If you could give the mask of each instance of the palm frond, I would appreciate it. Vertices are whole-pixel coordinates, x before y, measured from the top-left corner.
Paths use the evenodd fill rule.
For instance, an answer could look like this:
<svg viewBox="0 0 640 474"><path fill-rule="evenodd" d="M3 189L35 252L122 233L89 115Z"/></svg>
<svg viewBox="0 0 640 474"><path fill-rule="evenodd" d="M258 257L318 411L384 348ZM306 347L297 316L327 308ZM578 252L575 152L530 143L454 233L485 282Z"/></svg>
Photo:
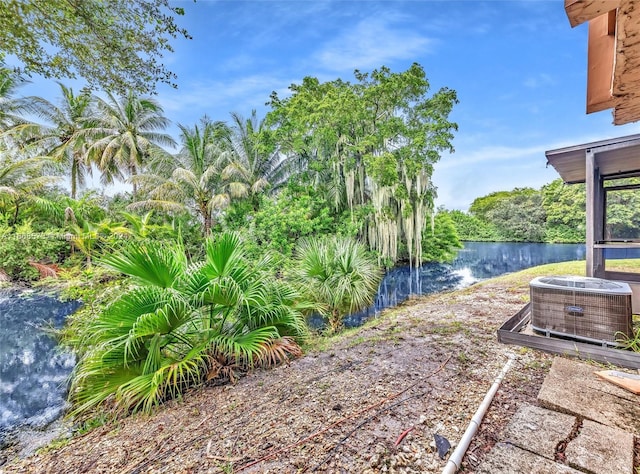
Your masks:
<svg viewBox="0 0 640 474"><path fill-rule="evenodd" d="M227 334L214 337L210 340L211 352L216 355L220 355L234 361L237 366L246 370L253 369L256 360L260 360L263 349L271 340L279 338L277 330L273 327L261 327L246 333L234 335Z"/></svg>
<svg viewBox="0 0 640 474"><path fill-rule="evenodd" d="M185 270L187 262L182 246L178 243L146 242L135 241L124 245L119 251L104 255L100 260L101 264L109 268L133 277L146 284L154 285L164 288L175 286Z"/></svg>
<svg viewBox="0 0 640 474"><path fill-rule="evenodd" d="M289 337L282 337L282 338L272 340L263 345L260 355L256 358L255 363L257 366L268 367L277 366L287 362L292 358L302 357L303 353L301 347L295 340Z"/></svg>
<svg viewBox="0 0 640 474"><path fill-rule="evenodd" d="M199 180L193 171L183 168L178 168L173 171L172 179L183 182L195 189L199 188Z"/></svg>
<svg viewBox="0 0 640 474"><path fill-rule="evenodd" d="M372 304L374 296L378 288L382 273L375 263L375 260L368 255L363 245L353 239L343 238L334 238L326 240L313 239L300 242L296 252L293 275L294 283L309 300L317 303L325 315L331 315L331 323L334 329L340 325L344 315L358 311Z"/></svg>
<svg viewBox="0 0 640 474"><path fill-rule="evenodd" d="M185 205L178 202L165 200L155 199L150 199L148 200L138 201L127 206L127 210L158 210L171 213L178 213L186 211L187 209Z"/></svg>
<svg viewBox="0 0 640 474"><path fill-rule="evenodd" d="M247 184L239 182L232 182L228 184L230 195L235 198L236 197L246 197L249 193L250 188Z"/></svg>
<svg viewBox="0 0 640 474"><path fill-rule="evenodd" d="M302 353L295 339L304 337L307 331L302 311L308 306L301 302L300 294L286 283L267 276L270 259L266 258L251 265L244 259L245 249L238 235L226 232L217 238L206 240L205 260L187 264L181 245L147 244L134 241L102 259L104 265L132 276L138 285L131 287L118 297L92 322L85 335L79 339L84 349L73 375L70 398L75 404L72 414L79 415L98 406L111 408L126 413L141 411L148 412L167 399L178 397L188 388L213 378L226 378L234 381L238 374L258 366L270 366L282 363Z"/></svg>

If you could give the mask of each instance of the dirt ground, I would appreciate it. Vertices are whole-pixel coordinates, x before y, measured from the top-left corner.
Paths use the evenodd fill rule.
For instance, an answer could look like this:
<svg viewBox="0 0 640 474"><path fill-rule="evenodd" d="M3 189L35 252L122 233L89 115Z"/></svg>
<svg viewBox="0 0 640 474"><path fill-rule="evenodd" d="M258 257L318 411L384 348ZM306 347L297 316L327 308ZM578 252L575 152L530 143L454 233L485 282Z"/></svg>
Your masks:
<svg viewBox="0 0 640 474"><path fill-rule="evenodd" d="M523 306L529 297L527 284L498 278L460 291L417 299L387 312L364 327L335 338L320 350L313 350L289 365L250 374L232 386L204 387L187 394L181 401L170 402L151 416L136 416L95 430L25 459L11 460L1 468L7 473L288 473L317 472L348 473L440 473L447 462L437 455L433 434L444 436L454 448L486 393L513 351L518 358L504 381L466 455L461 472L472 473L521 402L533 403L553 357L539 352L497 343L496 329Z"/></svg>

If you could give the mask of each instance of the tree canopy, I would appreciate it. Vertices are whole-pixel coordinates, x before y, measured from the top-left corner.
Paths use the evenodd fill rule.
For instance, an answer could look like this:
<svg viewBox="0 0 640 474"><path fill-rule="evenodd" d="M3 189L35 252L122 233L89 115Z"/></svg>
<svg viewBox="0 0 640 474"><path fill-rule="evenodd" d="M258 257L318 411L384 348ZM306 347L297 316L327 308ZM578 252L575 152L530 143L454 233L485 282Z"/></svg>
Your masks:
<svg viewBox="0 0 640 474"><path fill-rule="evenodd" d="M176 75L162 64L163 53L174 52L169 40L179 37L190 38L188 32L177 25L174 17L184 15L184 9L170 5L168 0L119 0L106 2L102 0L3 0L0 4L0 60L9 55L14 55L22 63L16 71L29 75L35 73L48 78L70 78L83 77L91 88L99 87L107 91L122 94L131 89L145 93L153 92L158 81L175 86Z"/></svg>
<svg viewBox="0 0 640 474"><path fill-rule="evenodd" d="M57 227L60 235L76 235L67 253L52 260L57 263L81 250L88 262L117 240L114 229L133 231L132 219L144 219L136 212L154 210L154 214L144 217L148 225L166 226L181 233L190 252L200 252L198 242L202 236L232 229L246 237L252 255L259 258L267 248L273 250L283 262L291 258L300 238L335 235L357 238L385 265L408 260L417 265L426 259L450 259L458 244L452 224L445 216L434 217L435 188L430 177L441 154L453 152L452 139L457 127L448 117L457 100L455 91L443 88L432 94L424 69L418 63L399 73L384 66L369 73L356 71L353 83L338 79L326 83L310 76L291 88L292 94L284 99L272 94L271 110L263 120L254 113L248 118L233 112L231 126L205 118L196 126L180 125L182 144L177 154L161 147L176 145L165 132L169 121L156 101L129 89L122 95L107 90L106 99L83 88L78 95L61 83L62 98L58 106L42 98L15 96L21 77L7 69L0 69L6 80L0 91L0 110L4 124L0 128L0 167L29 159L44 160L42 167L31 171L27 178L63 174L71 185L70 200L65 189L48 186L36 193L7 193L0 207L0 228L15 234L18 225L30 224L37 232ZM126 180L132 191L112 199L102 196L102 214L89 216L79 210L88 192L81 184L84 174L99 173L102 184ZM81 247L81 236L101 235L94 247ZM51 211L44 214L33 213L37 206ZM13 188L23 180L7 183ZM35 115L44 123L31 122Z"/></svg>
<svg viewBox="0 0 640 474"><path fill-rule="evenodd" d="M557 179L538 190L530 188L516 188L510 191L500 191L476 198L471 205L468 213L451 210L450 215L461 239L471 241L520 241L543 242L562 242L566 243L585 242L585 185L565 185L561 179Z"/></svg>
<svg viewBox="0 0 640 474"><path fill-rule="evenodd" d="M395 73L384 67L369 73L355 72L356 84L340 80L322 83L317 78L306 77L301 84L290 86L292 96L282 100L274 93L270 104L273 109L267 119L278 127L278 138L284 152L293 153L308 163L308 168L322 175L327 186L327 195L332 196L336 210L348 209L351 213L364 206L370 209L360 233L363 239L386 260L397 261L399 246L406 249L410 261L421 262L422 237L425 221L433 212L435 189L431 180L433 166L440 158L440 152L453 152L452 139L458 126L447 118L457 101L456 91L444 88L429 96L429 84L423 67L414 63L407 71Z"/></svg>

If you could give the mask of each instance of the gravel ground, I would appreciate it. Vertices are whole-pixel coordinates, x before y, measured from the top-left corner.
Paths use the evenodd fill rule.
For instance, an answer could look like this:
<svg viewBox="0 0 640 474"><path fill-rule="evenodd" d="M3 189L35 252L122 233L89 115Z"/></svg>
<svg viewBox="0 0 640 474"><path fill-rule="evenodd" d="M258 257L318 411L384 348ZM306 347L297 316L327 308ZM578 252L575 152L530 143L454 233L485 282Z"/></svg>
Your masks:
<svg viewBox="0 0 640 474"><path fill-rule="evenodd" d="M334 338L286 366L251 373L233 385L200 388L185 395L182 400L168 403L151 416L135 416L94 430L24 459L12 459L0 469L8 473L291 473L314 472L351 473L440 473L446 462L437 455L433 434L446 437L454 448L484 396L512 352L517 354L517 361L505 379L465 457L462 472L472 473L521 402L533 403L553 358L540 352L498 344L495 330L527 302L529 288L523 281L496 279L455 292L416 299L385 313L365 326Z"/></svg>

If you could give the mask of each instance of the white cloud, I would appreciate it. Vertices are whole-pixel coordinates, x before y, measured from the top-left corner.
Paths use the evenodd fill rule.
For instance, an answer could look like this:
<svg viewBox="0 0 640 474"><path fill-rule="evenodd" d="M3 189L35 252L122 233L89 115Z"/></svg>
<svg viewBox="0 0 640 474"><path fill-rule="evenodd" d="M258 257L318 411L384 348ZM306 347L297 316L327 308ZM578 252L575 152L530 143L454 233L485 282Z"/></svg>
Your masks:
<svg viewBox="0 0 640 474"><path fill-rule="evenodd" d="M334 71L340 71L375 68L392 61L414 59L429 52L433 44L433 40L421 35L416 31L396 29L391 26L387 18L369 18L360 22L340 36L326 43L323 48L314 55L317 62L325 68Z"/></svg>
<svg viewBox="0 0 640 474"><path fill-rule="evenodd" d="M523 147L498 145L492 146L483 146L474 151L458 151L450 156L443 156L442 161L435 165L433 180L438 189L437 205L443 205L449 209L467 210L474 199L496 191L512 190L517 187L532 187L536 189L560 177L552 167L546 165L545 151L611 138L611 136L593 135L587 135L549 142Z"/></svg>

